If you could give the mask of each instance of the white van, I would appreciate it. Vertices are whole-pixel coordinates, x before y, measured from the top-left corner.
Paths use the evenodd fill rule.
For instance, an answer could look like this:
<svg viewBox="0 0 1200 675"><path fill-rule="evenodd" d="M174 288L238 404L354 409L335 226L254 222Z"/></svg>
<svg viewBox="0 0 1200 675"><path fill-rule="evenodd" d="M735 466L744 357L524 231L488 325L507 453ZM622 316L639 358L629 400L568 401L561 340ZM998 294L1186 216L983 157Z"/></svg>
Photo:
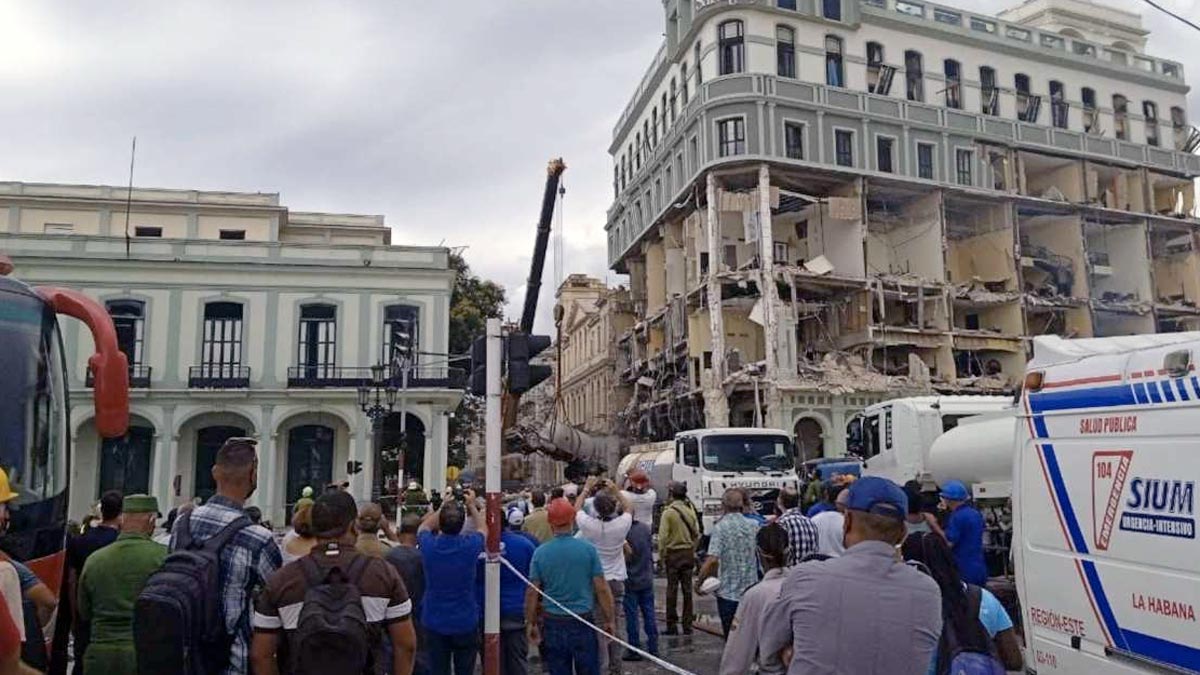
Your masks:
<svg viewBox="0 0 1200 675"><path fill-rule="evenodd" d="M1200 356L1200 332L1065 341L1055 337L1036 338L1016 421L1018 430L1013 493L1014 527L1013 552L1027 648L1027 663L1039 673L1098 673L1200 672L1200 546L1196 540L1195 486L1200 477L1200 383L1194 366Z"/></svg>

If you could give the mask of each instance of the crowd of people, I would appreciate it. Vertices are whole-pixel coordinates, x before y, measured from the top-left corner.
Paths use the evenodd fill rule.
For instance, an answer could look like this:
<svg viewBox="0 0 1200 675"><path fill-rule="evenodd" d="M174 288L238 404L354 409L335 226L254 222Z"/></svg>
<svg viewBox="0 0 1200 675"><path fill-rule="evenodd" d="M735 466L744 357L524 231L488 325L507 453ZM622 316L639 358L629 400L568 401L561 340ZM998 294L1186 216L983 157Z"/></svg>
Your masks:
<svg viewBox="0 0 1200 675"><path fill-rule="evenodd" d="M779 491L774 514L761 514L745 488L729 488L721 498L722 514L708 532L683 483L672 483L661 501L643 471L635 470L615 481L598 477L545 492L528 492L510 504L502 518L499 647L503 675L528 674L532 645L550 675L620 673L622 663L661 655L654 582L657 571L666 577L665 635L692 634L696 594L714 595L725 643L720 674L837 672L941 675L971 664L1019 670L1022 654L1008 613L986 588L982 517L960 481L941 486L939 519L916 482L902 487L876 477L824 481L815 489ZM257 486L257 451L253 439L233 438L219 449L212 472L217 492L202 505L189 503L168 513L166 537L154 537L160 508L153 496L104 493L91 526L68 542L61 616L71 627L75 675L142 672L296 674L329 672L474 675L483 645L485 534L484 502L471 490L449 490L390 521L379 504L356 501L343 484L326 486L320 495L307 487L292 509L290 529L280 538L261 522L261 513L245 504ZM58 599L16 560L0 567L6 612L0 612L0 653L15 637L23 647L21 660L0 663L0 673L40 672L47 667L43 635ZM0 471L0 524L8 518L6 504L14 497Z"/></svg>

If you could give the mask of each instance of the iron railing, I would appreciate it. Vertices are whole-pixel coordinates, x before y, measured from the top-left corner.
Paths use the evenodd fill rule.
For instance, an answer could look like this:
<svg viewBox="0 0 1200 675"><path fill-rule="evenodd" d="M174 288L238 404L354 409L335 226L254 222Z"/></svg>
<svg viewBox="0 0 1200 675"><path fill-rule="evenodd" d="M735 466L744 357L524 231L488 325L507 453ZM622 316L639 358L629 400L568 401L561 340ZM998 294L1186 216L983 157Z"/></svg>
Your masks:
<svg viewBox="0 0 1200 675"><path fill-rule="evenodd" d="M324 365L289 366L287 374L287 387L292 388L355 388L373 383L370 367L343 367ZM466 373L463 369L447 367L415 367L408 370L408 388L461 389L466 386ZM403 386L402 372L396 371L386 379L386 383L398 388Z"/></svg>
<svg viewBox="0 0 1200 675"><path fill-rule="evenodd" d="M129 387L135 389L145 389L151 387L152 372L152 368L149 366L133 364L129 366ZM85 378L85 386L89 388L94 386L94 374L90 366L88 366Z"/></svg>
<svg viewBox="0 0 1200 675"><path fill-rule="evenodd" d="M188 387L199 389L242 389L249 388L250 378L250 367L246 366L226 364L203 364L189 367Z"/></svg>

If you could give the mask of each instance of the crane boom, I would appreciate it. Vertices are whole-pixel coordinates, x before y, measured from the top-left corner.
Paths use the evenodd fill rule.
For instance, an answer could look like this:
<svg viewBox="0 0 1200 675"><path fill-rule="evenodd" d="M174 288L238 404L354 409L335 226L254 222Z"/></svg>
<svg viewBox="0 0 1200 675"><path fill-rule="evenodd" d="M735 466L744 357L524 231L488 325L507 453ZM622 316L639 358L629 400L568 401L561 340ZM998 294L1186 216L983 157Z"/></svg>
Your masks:
<svg viewBox="0 0 1200 675"><path fill-rule="evenodd" d="M528 334L532 333L533 329L548 243L551 230L551 223L558 193L561 176L566 167L562 159L558 158L550 161L547 168L547 176L529 276L527 280L524 306L520 324L521 331Z"/></svg>

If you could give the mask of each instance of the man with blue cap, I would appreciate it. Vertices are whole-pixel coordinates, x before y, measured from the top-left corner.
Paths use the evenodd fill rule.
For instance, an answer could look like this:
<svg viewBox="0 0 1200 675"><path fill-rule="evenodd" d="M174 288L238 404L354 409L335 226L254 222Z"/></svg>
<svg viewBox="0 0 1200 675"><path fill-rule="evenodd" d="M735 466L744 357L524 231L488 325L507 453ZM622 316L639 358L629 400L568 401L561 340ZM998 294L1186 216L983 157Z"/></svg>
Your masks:
<svg viewBox="0 0 1200 675"><path fill-rule="evenodd" d="M988 577L983 548L984 517L970 502L970 496L966 486L962 481L950 480L943 485L940 494L941 499L949 515L945 530L946 539L950 545L962 580L970 585L985 586Z"/></svg>
<svg viewBox="0 0 1200 675"><path fill-rule="evenodd" d="M942 627L941 593L933 579L899 560L896 549L906 536L907 496L897 484L877 476L858 479L849 487L845 505L843 536L846 552L838 558L801 563L791 568L776 601L767 608L758 644L760 655L777 655L790 647L792 652L788 675L808 673L853 673L857 675L925 675L937 646Z"/></svg>

